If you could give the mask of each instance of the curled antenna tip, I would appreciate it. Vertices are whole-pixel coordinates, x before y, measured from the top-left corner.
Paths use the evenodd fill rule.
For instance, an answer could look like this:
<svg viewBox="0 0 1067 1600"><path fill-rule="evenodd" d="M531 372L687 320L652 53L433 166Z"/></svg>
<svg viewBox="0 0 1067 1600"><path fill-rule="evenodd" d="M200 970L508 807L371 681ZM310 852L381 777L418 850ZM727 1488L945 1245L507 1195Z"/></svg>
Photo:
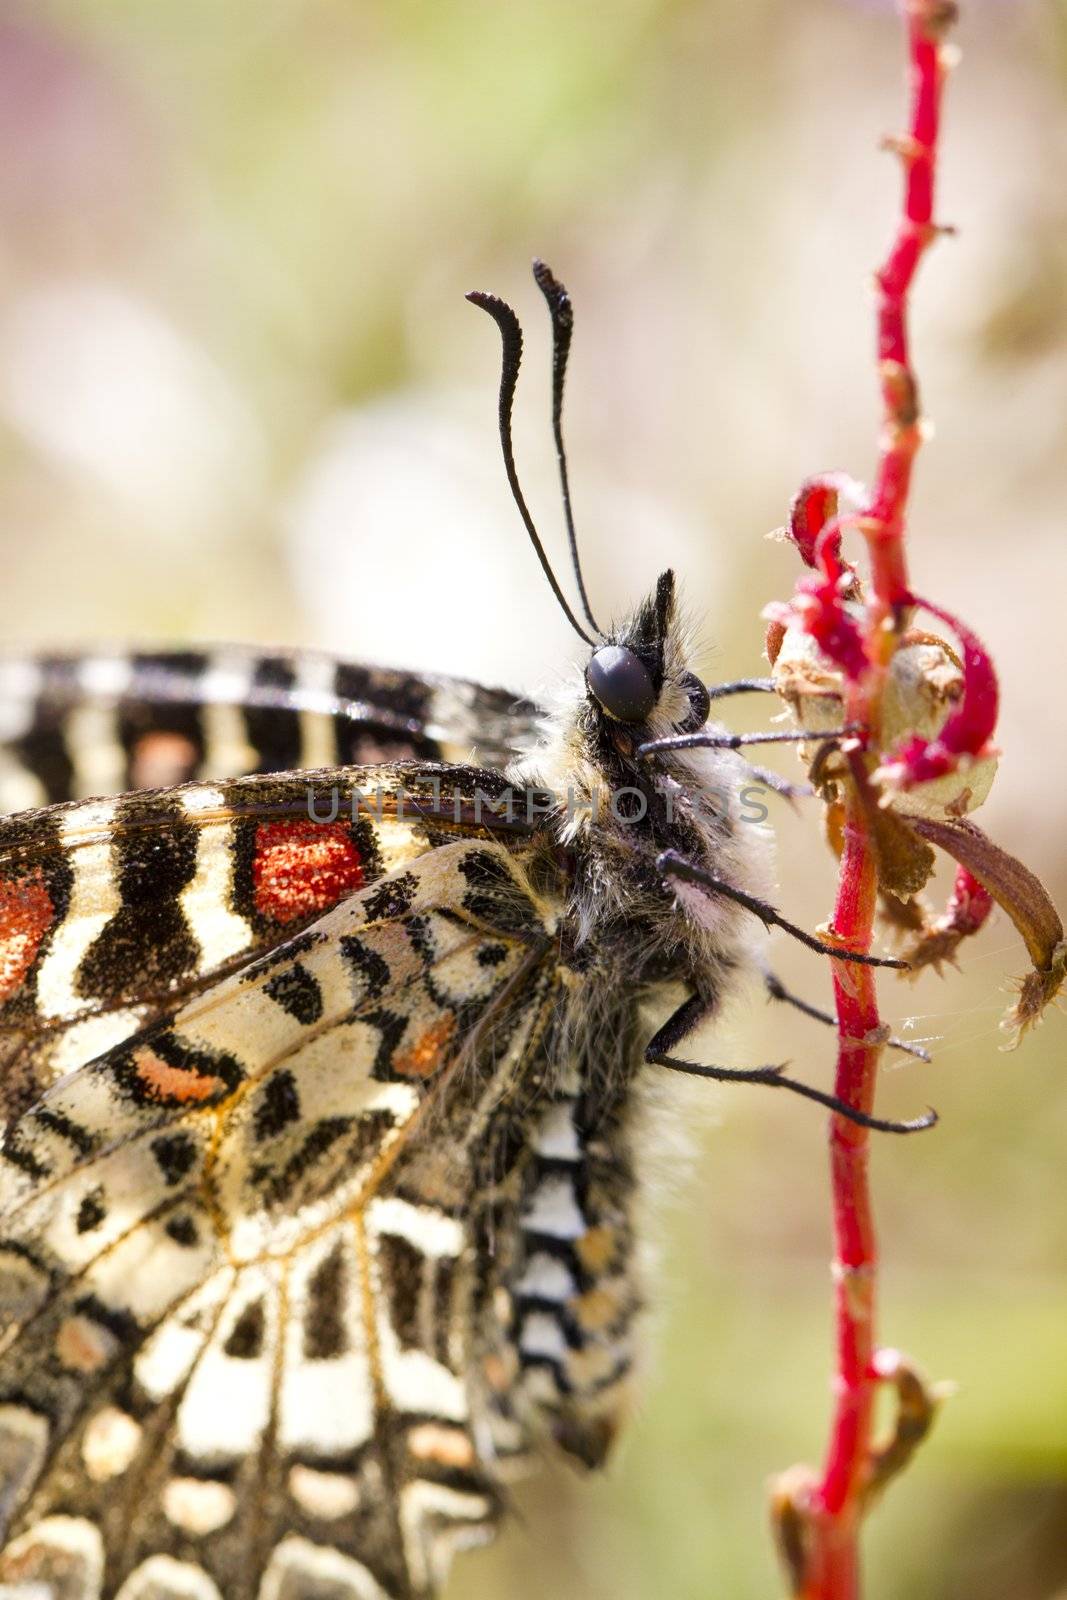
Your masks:
<svg viewBox="0 0 1067 1600"><path fill-rule="evenodd" d="M502 343L501 377L498 400L498 426L504 463L509 486L541 567L564 614L575 632L587 643L595 648L596 641L579 623L564 595L550 564L521 490L515 465L512 438L512 406L522 357L523 339L521 327L514 309L498 296L478 290L466 293L467 300L490 315L497 325Z"/></svg>
<svg viewBox="0 0 1067 1600"><path fill-rule="evenodd" d="M478 290L472 290L465 293L465 300L495 315L499 311L514 317L513 309L500 297L490 292Z"/></svg>
<svg viewBox="0 0 1067 1600"><path fill-rule="evenodd" d="M542 259L535 258L532 265L534 279L544 298L550 314L553 340L553 388L552 421L571 561L583 613L594 634L605 637L592 611L581 567L570 492L568 466L562 431L562 411L564 387L574 324L573 307L569 293Z"/></svg>
<svg viewBox="0 0 1067 1600"><path fill-rule="evenodd" d="M533 258L532 269L535 281L545 297L549 302L559 320L568 330L573 324L573 307L570 295L565 286L556 277L549 266L539 258Z"/></svg>

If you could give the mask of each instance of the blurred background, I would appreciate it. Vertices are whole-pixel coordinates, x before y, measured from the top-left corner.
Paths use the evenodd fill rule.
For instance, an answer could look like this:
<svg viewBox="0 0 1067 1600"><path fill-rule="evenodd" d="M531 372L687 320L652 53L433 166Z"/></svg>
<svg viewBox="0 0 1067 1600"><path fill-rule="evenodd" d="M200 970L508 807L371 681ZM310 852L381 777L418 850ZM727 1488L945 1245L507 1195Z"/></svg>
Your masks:
<svg viewBox="0 0 1067 1600"><path fill-rule="evenodd" d="M900 37L891 7L868 0L618 0L609 8L543 0L263 0L241 7L196 0L37 0L0 8L0 523L5 643L235 638L323 646L363 659L463 673L535 692L558 674L573 648L506 495L494 432L498 339L462 293L491 287L516 302L528 325L516 440L529 497L556 551L562 548L549 433L549 328L527 264L539 252L569 283L578 311L568 422L576 505L595 606L621 611L671 563L702 623L703 671L719 678L761 671L761 606L792 589L791 550L767 541L802 476L829 467L870 474L877 424L868 279L895 216L898 170L875 146L901 117ZM1010 1056L996 1027L1025 954L1002 916L946 978L884 986L894 1026L938 1041L932 1067L901 1057L883 1075L883 1115L939 1107L941 1128L921 1139L876 1142L874 1179L884 1256L883 1337L959 1388L922 1454L870 1522L869 1600L1044 1600L1067 1595L1067 1024L1058 1013ZM653 1162L648 1365L634 1421L605 1477L584 1482L561 1466L535 1479L498 1547L456 1567L452 1600L757 1600L781 1592L765 1526L765 1480L824 1446L830 1357L828 1200L821 1115L750 1088L682 1085L676 1098L688 1161L671 1146ZM914 311L915 352L936 437L920 460L911 526L915 586L966 617L991 646L1003 678L1002 773L980 821L1067 901L1064 783L1067 233L1064 11L1052 3L971 0L956 36L964 59L950 86L940 216L960 229L924 265ZM813 1081L829 1082L831 1036L750 996L704 1047L735 1066L788 1057ZM834 877L813 816L778 810L780 903L803 923L828 914ZM815 959L774 942L775 964L811 1000L826 999L829 979ZM766 708L743 707L736 723L754 727Z"/></svg>

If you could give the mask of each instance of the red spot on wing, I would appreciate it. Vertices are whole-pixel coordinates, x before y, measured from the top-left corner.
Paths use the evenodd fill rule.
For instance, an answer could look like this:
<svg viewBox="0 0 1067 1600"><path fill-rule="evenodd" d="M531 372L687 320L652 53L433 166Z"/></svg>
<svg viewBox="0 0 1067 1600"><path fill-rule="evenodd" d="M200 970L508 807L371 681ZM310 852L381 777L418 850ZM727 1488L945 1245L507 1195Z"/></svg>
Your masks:
<svg viewBox="0 0 1067 1600"><path fill-rule="evenodd" d="M284 923L322 913L364 885L364 877L360 854L344 824L301 821L261 823L257 829L252 871L255 908L262 916Z"/></svg>
<svg viewBox="0 0 1067 1600"><path fill-rule="evenodd" d="M225 1086L221 1080L188 1068L168 1063L148 1047L140 1047L133 1052L134 1068L144 1090L150 1099L169 1104L195 1104L202 1103L216 1096Z"/></svg>
<svg viewBox="0 0 1067 1600"><path fill-rule="evenodd" d="M0 1004L5 1003L20 987L36 956L42 940L54 917L54 907L40 867L19 880L0 882Z"/></svg>
<svg viewBox="0 0 1067 1600"><path fill-rule="evenodd" d="M391 1064L393 1071L406 1076L425 1078L437 1071L443 1063L446 1049L456 1029L456 1018L451 1012L425 1030L407 1051L396 1053Z"/></svg>

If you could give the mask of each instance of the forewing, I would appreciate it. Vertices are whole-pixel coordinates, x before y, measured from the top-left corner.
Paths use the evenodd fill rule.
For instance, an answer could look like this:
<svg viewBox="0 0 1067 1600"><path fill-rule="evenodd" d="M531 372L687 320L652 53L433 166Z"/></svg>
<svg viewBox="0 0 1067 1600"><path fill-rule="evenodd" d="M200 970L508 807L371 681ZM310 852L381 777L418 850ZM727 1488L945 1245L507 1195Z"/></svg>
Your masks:
<svg viewBox="0 0 1067 1600"><path fill-rule="evenodd" d="M9 1538L0 1562L3 1593L44 1584L60 1600L413 1600L435 1593L453 1549L489 1537L498 1505L482 1398L472 1379L489 1285L470 1235L471 1193L464 1152L483 1137L506 1085L519 1081L557 1004L552 913L534 897L517 855L502 844L459 838L398 868L320 917L308 928L58 1084L11 1130L0 1166L0 1503Z"/></svg>
<svg viewBox="0 0 1067 1600"><path fill-rule="evenodd" d="M141 1028L205 983L290 937L330 908L451 835L433 816L434 799L422 766L341 769L324 775L264 777L60 806L0 820L0 1110L6 1118L25 1108L41 1089ZM326 791L312 821L309 809L309 787ZM434 769L439 787L448 793L450 769ZM463 770L461 788L469 793L473 775Z"/></svg>
<svg viewBox="0 0 1067 1600"><path fill-rule="evenodd" d="M442 676L424 676L355 664L316 652L258 652L247 647L227 646L208 650L0 657L0 811L16 811L64 800L173 786L192 779L215 780L248 774L401 760L470 761L500 769L533 738L537 709L511 692Z"/></svg>

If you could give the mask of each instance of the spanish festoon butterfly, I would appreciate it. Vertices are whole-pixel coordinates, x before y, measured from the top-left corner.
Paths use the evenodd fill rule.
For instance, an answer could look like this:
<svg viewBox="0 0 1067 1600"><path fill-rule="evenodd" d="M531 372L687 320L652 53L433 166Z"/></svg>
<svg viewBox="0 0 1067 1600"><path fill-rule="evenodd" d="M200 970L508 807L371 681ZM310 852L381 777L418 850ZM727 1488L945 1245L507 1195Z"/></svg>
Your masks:
<svg viewBox="0 0 1067 1600"><path fill-rule="evenodd" d="M514 312L494 296L472 295L502 332L501 435L510 487L556 595L588 650L550 710L471 683L357 666L313 653L266 655L238 648L7 659L0 667L0 880L0 1100L7 1125L0 1165L0 1593L32 1600L423 1600L437 1593L454 1552L492 1536L510 1467L547 1435L583 1464L603 1461L624 1408L638 1306L632 1211L644 1079L665 1067L730 1076L673 1054L751 960L749 929L781 919L764 898L763 830L738 815L748 769L732 735L706 721L715 698L770 686L760 678L709 688L692 672L670 572L619 627L597 627L577 560L560 421L572 312L563 286L537 264L554 331L554 427L583 621L574 614L549 566L517 482L509 430L522 339ZM681 994L651 1037L641 1016ZM747 1077L789 1082L763 1067Z"/></svg>

